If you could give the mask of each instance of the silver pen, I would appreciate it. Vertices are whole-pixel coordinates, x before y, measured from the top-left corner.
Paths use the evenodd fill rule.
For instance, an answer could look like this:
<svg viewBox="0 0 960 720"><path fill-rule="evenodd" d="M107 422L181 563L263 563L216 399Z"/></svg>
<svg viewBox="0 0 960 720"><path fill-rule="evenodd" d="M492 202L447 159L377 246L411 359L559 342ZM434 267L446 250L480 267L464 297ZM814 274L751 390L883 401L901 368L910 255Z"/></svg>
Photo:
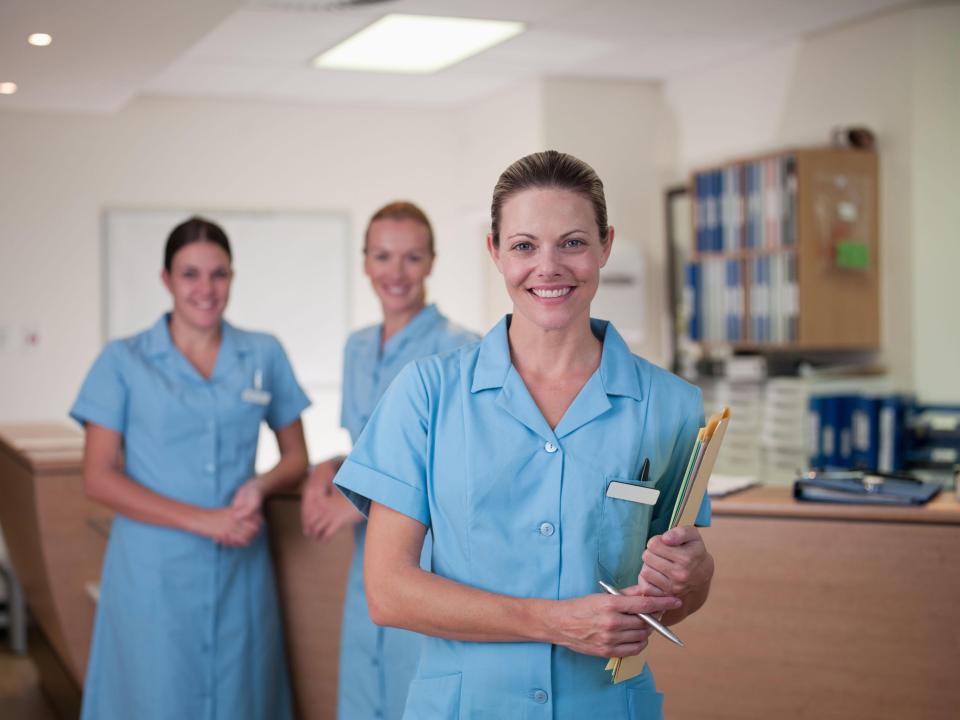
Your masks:
<svg viewBox="0 0 960 720"><path fill-rule="evenodd" d="M684 642L668 628L652 616L646 613L635 613L642 619L663 636L680 647L684 646ZM619 596L623 595L618 590L601 580L598 580L600 586L608 593L612 595Z"/></svg>

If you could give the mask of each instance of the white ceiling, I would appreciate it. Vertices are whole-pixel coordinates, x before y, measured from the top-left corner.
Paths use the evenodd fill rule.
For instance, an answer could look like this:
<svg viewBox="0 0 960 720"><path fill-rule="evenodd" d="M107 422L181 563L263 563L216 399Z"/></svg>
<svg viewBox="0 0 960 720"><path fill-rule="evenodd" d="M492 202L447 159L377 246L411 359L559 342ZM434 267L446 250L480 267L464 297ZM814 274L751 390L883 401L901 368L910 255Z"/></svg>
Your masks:
<svg viewBox="0 0 960 720"><path fill-rule="evenodd" d="M17 82L18 94L0 97L0 108L112 113L140 94L291 100L305 102L435 106L465 103L524 80L549 75L659 79L687 72L870 15L919 3L908 0L394 0L345 6L337 0L0 0L0 80ZM311 69L309 59L390 11L519 20L529 23L527 32L455 66L428 76L404 76ZM55 40L47 49L28 46L25 38L32 32L49 32Z"/></svg>

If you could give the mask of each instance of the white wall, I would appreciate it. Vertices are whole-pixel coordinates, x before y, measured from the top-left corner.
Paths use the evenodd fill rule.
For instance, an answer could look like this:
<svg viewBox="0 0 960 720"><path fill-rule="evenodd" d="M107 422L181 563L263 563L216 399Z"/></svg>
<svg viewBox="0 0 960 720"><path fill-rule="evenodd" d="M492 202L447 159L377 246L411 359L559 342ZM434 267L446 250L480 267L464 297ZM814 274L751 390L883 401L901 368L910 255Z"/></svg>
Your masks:
<svg viewBox="0 0 960 720"><path fill-rule="evenodd" d="M604 183L609 223L615 227L615 241L608 269L622 268L629 273L638 272L639 291L626 317L617 313L614 319L624 332L632 326L640 335L636 338L628 337L632 350L656 363L664 363L667 350L664 336L668 318L666 298L666 270L662 190L664 185L664 161L673 166L672 152L664 158L663 147L669 144L669 130L664 121L662 88L658 82L553 78L544 82L544 124L546 145L573 154L590 163ZM616 311L598 295L597 307L610 308L606 314ZM641 264L637 267L633 263L638 256ZM609 292L602 284L599 293ZM629 315L638 315L632 323Z"/></svg>
<svg viewBox="0 0 960 720"><path fill-rule="evenodd" d="M685 172L698 165L780 147L826 144L833 125L866 124L878 134L881 162L882 357L899 388L918 390L928 400L960 398L960 343L956 330L945 331L942 314L938 317L932 310L949 304L947 289L960 264L958 256L956 203L947 199L956 188L958 105L958 39L960 35L960 7L945 6L916 9L884 16L820 34L706 70L675 78L665 85L667 103L677 122L680 169Z"/></svg>
<svg viewBox="0 0 960 720"><path fill-rule="evenodd" d="M541 82L525 83L454 111L453 120L456 135L458 176L456 181L460 192L459 214L463 232L470 236L471 268L482 280L484 294L474 300L484 311L483 330L487 329L497 322L511 307L501 276L485 250L485 236L490 226L490 203L494 187L501 173L513 162L521 157L544 149L542 106L543 92Z"/></svg>
<svg viewBox="0 0 960 720"><path fill-rule="evenodd" d="M659 192L653 158L658 154L655 124L663 116L658 87L645 83L564 81L526 84L456 110L400 110L158 98L141 99L112 116L2 112L0 118L5 155L0 177L0 344L0 421L63 419L82 378L102 343L102 302L101 211L106 207L185 207L233 209L317 209L343 211L351 218L354 248L351 272L352 327L377 321L380 309L362 273L360 248L366 218L381 203L403 196L422 204L435 223L438 255L429 295L456 321L483 332L509 308L501 280L484 249L491 193L499 173L519 156L551 146L577 153L595 165L606 181L612 217L623 241L660 249ZM569 104L606 107L606 112L570 115ZM37 332L39 344L25 348L23 332ZM663 308L653 299L646 312L662 316ZM242 257L235 258L240 283L246 271ZM659 353L659 337L654 331L649 351ZM156 238L158 273L164 237Z"/></svg>
<svg viewBox="0 0 960 720"><path fill-rule="evenodd" d="M0 421L63 419L82 378L101 344L101 211L105 206L321 209L346 211L353 220L352 325L375 322L380 310L361 272L361 236L366 218L379 204L402 195L422 203L435 222L440 256L430 290L452 318L479 330L486 319L477 298L483 294L483 281L473 266L475 253L459 251L474 240L460 232L456 135L448 113L410 110L379 110L215 101L145 99L110 117L0 112L3 154L0 176L0 326L7 334L0 356ZM36 330L41 342L28 350L19 339L23 330ZM157 238L157 265L159 273L164 238ZM243 258L237 258L238 282L243 282Z"/></svg>
<svg viewBox="0 0 960 720"><path fill-rule="evenodd" d="M913 221L912 225L914 301L912 307L914 384L919 397L960 404L960 326L958 286L960 275L960 116L960 7L931 7L915 14L912 115L913 147L911 173L914 179L912 190Z"/></svg>
<svg viewBox="0 0 960 720"><path fill-rule="evenodd" d="M864 123L878 131L882 159L883 355L899 384L932 399L960 399L956 369L960 364L960 336L951 313L955 268L960 266L956 190L960 117L957 46L960 10L956 5L916 9L859 23L670 81L664 87L642 82L557 79L528 84L456 110L412 110L146 98L111 116L0 112L0 421L62 419L101 341L100 211L106 206L170 206L342 210L352 218L355 249L351 271L353 327L376 321L379 309L360 269L360 243L365 219L381 203L404 195L422 204L434 220L439 254L430 293L456 321L483 331L506 309L502 286L483 249L490 193L500 171L521 155L551 146L578 154L596 167L607 186L611 217L621 241L642 246L646 260L647 339L638 350L657 362L665 359L661 189L700 163L781 146L824 143L833 124ZM21 336L36 331L40 344L25 347ZM157 238L158 269L163 238Z"/></svg>

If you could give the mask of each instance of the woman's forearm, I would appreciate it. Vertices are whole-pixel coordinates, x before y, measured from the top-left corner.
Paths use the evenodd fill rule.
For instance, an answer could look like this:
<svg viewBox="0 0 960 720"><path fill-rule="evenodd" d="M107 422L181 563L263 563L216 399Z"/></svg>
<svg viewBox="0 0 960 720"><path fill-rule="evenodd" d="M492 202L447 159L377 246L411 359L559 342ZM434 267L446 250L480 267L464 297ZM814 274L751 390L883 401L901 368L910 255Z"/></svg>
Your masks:
<svg viewBox="0 0 960 720"><path fill-rule="evenodd" d="M378 577L379 570L367 566L365 570L365 583L371 618L377 624L403 628L447 639L482 642L551 642L549 620L551 600L519 598L492 593L469 587L415 567L395 568L384 576Z"/></svg>
<svg viewBox="0 0 960 720"><path fill-rule="evenodd" d="M645 645L651 629L635 613L657 613L678 608L679 600L674 597L647 597L613 596L597 593L566 599L522 598L485 591L421 570L419 561L426 528L416 520L377 503L372 503L367 529L364 568L364 581L371 618L378 624L396 626L447 639L480 642L536 642L562 645L576 652L604 657L623 657L638 654Z"/></svg>
<svg viewBox="0 0 960 720"><path fill-rule="evenodd" d="M308 470L308 456L303 433L302 422L298 419L275 432L280 450L280 458L275 466L268 471L256 477L257 484L264 497L286 488L294 487L304 479Z"/></svg>
<svg viewBox="0 0 960 720"><path fill-rule="evenodd" d="M149 489L117 470L116 469L84 469L84 483L87 496L94 501L122 515L141 522L183 530L200 534L206 510L200 507L172 499Z"/></svg>
<svg viewBox="0 0 960 720"><path fill-rule="evenodd" d="M268 471L257 476L257 481L264 496L269 495L281 490L295 486L304 479L308 469L306 451L302 453L292 452L284 454L273 468Z"/></svg>

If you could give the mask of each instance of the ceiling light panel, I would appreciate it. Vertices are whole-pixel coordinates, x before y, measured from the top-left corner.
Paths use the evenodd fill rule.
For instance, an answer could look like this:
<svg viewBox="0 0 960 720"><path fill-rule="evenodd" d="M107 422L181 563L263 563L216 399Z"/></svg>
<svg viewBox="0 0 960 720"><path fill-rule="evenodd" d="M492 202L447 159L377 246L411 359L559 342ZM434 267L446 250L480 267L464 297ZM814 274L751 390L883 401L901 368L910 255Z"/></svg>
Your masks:
<svg viewBox="0 0 960 720"><path fill-rule="evenodd" d="M424 74L436 72L492 47L524 31L525 27L521 22L444 17L389 14L314 59L314 67L326 69Z"/></svg>
<svg viewBox="0 0 960 720"><path fill-rule="evenodd" d="M34 33L28 36L28 44L39 47L45 47L50 45L52 41L52 36L46 33Z"/></svg>
<svg viewBox="0 0 960 720"><path fill-rule="evenodd" d="M4 82L0 82L0 95L11 95L17 92L17 84L14 82L6 81Z"/></svg>

